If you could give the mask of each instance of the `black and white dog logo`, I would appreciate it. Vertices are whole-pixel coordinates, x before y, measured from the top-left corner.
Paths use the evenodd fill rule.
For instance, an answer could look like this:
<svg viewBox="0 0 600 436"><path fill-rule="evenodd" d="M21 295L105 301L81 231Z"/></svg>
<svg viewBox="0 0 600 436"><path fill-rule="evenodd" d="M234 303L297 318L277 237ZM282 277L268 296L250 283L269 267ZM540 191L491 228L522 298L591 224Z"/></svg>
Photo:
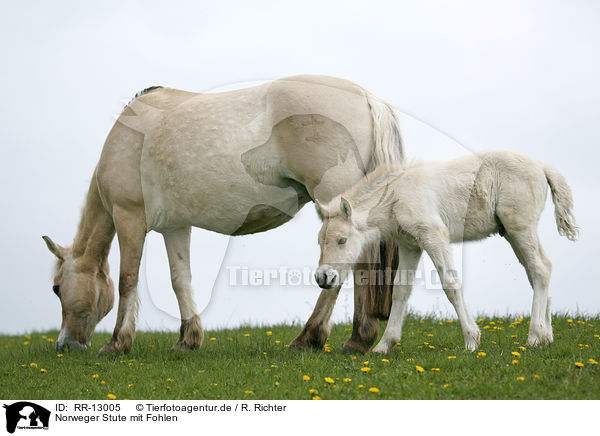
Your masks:
<svg viewBox="0 0 600 436"><path fill-rule="evenodd" d="M17 402L10 405L2 405L6 410L6 428L9 433L14 433L17 428L22 429L48 429L50 416L51 412L45 408L34 403L22 401L24 402Z"/></svg>

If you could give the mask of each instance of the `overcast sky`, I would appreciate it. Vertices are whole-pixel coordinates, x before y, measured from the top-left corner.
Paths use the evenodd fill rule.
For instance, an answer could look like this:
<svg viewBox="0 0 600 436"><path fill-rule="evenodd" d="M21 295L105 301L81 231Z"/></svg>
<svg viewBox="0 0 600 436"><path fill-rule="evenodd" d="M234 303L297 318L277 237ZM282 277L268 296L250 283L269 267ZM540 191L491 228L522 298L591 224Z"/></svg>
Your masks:
<svg viewBox="0 0 600 436"><path fill-rule="evenodd" d="M595 273L600 236L597 225L600 142L600 3L591 1L413 2L328 2L304 0L291 6L285 2L96 2L54 2L4 3L0 16L1 76L0 134L2 151L0 178L2 213L0 332L12 333L60 327L60 304L50 289L53 259L40 237L46 233L63 245L72 242L91 175L115 116L136 91L154 84L200 92L213 92L300 73L316 73L348 78L391 102L400 112L408 157L420 159L445 159L473 151L499 147L519 150L558 168L574 190L576 217L584 232L576 244L557 235L552 205L549 201L540 224L540 238L554 265L551 287L554 312L599 313L600 293ZM201 230L194 230L192 260L196 298L206 326L212 328L250 323L305 322L320 291L314 286L280 286L279 277L269 286L234 285L229 277L236 268L300 271L317 266L319 252L316 237L320 224L310 203L292 221L277 229L263 234L231 238ZM501 314L529 314L532 294L524 272L505 240L497 237L455 248L457 263L461 264L467 302L474 313ZM138 327L142 329L177 329L176 301L170 286L166 256L160 235L151 232L147 241L140 292L142 303ZM418 288L411 299L412 309L446 316L452 313L441 290ZM344 321L352 315L352 291L342 291L333 320ZM116 242L110 257L113 278L119 276ZM115 309L98 327L110 331L115 321Z"/></svg>

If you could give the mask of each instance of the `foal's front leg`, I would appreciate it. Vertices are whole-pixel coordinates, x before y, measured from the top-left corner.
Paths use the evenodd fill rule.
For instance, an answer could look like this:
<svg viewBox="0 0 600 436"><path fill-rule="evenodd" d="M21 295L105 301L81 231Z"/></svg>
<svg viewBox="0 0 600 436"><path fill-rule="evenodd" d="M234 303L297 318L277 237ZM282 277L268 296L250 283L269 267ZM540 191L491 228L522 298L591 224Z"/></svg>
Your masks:
<svg viewBox="0 0 600 436"><path fill-rule="evenodd" d="M171 271L171 281L178 301L181 317L180 337L172 349L184 351L197 349L201 347L204 335L203 330L193 297L193 292L191 284L190 251L190 246L191 228L187 227L167 232L163 234Z"/></svg>
<svg viewBox="0 0 600 436"><path fill-rule="evenodd" d="M399 265L395 280L400 282L394 285L391 312L385 332L377 345L372 351L375 352L387 354L401 338L402 331L402 327L407 308L407 303L412 291L414 275L417 266L422 253L422 249L411 249L399 246Z"/></svg>
<svg viewBox="0 0 600 436"><path fill-rule="evenodd" d="M479 347L480 337L480 331L477 325L467 309L464 299L462 285L459 278L452 259L450 246L448 241L434 236L435 233L440 234L448 234L445 228L431 232L422 239L425 241L422 245L432 260L440 277L442 285L447 297L454 307L457 313L462 328L466 349L470 351L474 351Z"/></svg>

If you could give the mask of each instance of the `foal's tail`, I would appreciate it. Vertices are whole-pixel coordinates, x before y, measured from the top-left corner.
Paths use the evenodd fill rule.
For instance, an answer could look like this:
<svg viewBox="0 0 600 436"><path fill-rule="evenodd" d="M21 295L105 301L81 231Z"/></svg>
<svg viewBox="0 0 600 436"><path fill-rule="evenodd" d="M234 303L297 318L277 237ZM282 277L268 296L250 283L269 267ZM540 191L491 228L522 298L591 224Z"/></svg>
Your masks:
<svg viewBox="0 0 600 436"><path fill-rule="evenodd" d="M559 234L565 236L570 240L575 241L579 233L579 227L577 226L573 212L573 198L571 190L566 180L555 168L548 166L544 166L544 171L551 191L553 202L555 206L555 216Z"/></svg>

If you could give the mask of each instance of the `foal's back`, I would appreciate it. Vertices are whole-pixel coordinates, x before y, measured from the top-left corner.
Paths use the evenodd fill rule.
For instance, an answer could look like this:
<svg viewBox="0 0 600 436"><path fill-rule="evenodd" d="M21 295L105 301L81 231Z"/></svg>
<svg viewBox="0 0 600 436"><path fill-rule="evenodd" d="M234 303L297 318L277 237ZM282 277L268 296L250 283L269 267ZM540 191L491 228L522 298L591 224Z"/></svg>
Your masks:
<svg viewBox="0 0 600 436"><path fill-rule="evenodd" d="M505 226L530 225L537 222L546 200L547 183L542 164L527 156L517 152L505 150L491 150L473 154L448 161L419 164L406 170L399 180L401 188L398 193L402 207L406 211L400 214L421 217L425 220L441 219L449 232L450 241L455 242L481 239L495 233L502 232Z"/></svg>

